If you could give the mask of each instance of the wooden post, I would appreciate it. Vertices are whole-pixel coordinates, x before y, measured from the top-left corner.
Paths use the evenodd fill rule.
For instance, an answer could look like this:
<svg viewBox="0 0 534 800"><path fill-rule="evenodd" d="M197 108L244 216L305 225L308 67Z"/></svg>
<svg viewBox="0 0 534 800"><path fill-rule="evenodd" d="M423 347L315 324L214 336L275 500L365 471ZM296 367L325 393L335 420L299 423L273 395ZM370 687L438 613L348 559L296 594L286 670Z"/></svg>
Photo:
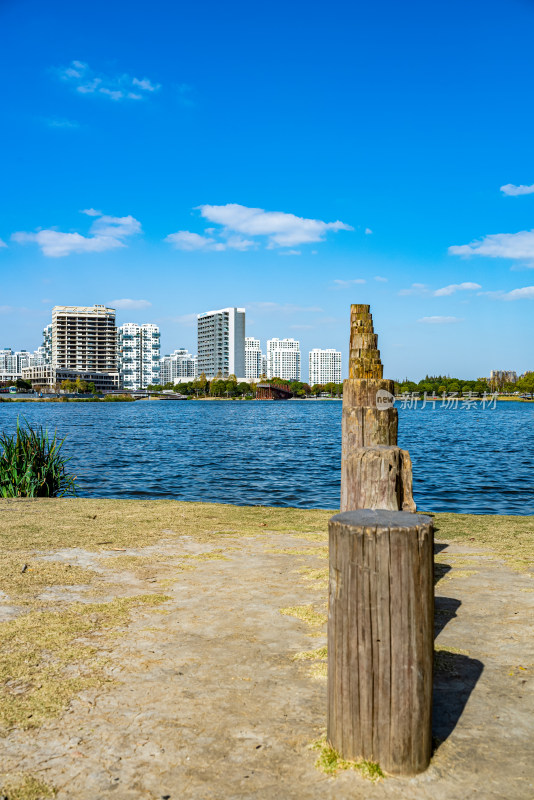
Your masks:
<svg viewBox="0 0 534 800"><path fill-rule="evenodd" d="M383 378L383 367L377 347L378 338L374 331L370 305L352 304L351 309L349 376L343 383L341 494L341 511L363 508L383 508L389 510L416 511L412 493L412 474L411 461L407 451L397 448L398 411L392 406L379 401L385 396L394 397L394 381ZM389 474L387 487L376 487L374 483L379 475L386 477L393 461L394 474ZM374 451L367 459L361 448L370 448ZM383 457L384 463L377 463Z"/></svg>
<svg viewBox="0 0 534 800"><path fill-rule="evenodd" d="M415 511L412 494L412 479L411 460L408 452L395 446L382 446L355 447L348 451L343 462L343 480L341 486L341 506L342 511L360 508L373 509Z"/></svg>
<svg viewBox="0 0 534 800"><path fill-rule="evenodd" d="M434 619L433 560L433 530L431 518L406 512L358 510L339 514L331 518L329 525L330 569L328 633L328 741L345 759L377 761L383 770L391 774L412 775L425 770L430 761Z"/></svg>

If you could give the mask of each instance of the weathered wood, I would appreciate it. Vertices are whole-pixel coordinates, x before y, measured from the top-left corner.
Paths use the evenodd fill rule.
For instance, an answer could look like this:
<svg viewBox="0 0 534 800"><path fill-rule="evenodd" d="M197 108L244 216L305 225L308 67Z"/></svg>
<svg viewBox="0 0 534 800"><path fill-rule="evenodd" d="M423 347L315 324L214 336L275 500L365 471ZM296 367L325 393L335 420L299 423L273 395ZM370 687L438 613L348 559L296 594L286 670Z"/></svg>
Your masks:
<svg viewBox="0 0 534 800"><path fill-rule="evenodd" d="M387 773L409 775L423 771L428 766L431 752L431 724L434 596L433 589L433 531L431 518L404 512L361 510L335 515L329 523L330 566L328 637L328 740L345 759L377 761Z"/></svg>
<svg viewBox="0 0 534 800"><path fill-rule="evenodd" d="M383 370L377 345L378 337L374 332L372 316L368 305L352 304L351 309L351 320L349 377L343 384L341 500L341 511L362 508L377 508L416 511L412 493L411 461L407 452L397 449L398 413L393 407L394 382L383 378ZM375 450L367 456L361 452L361 448L376 448L377 445L390 450L381 452ZM376 481L384 481L383 487L375 485ZM391 406L387 402L388 396L391 400Z"/></svg>

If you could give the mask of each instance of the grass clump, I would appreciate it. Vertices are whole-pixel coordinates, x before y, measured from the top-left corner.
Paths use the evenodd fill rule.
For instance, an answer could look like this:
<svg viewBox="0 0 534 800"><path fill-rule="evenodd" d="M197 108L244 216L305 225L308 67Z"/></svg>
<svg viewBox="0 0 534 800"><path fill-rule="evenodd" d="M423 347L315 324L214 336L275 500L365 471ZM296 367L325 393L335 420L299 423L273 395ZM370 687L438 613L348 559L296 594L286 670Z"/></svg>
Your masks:
<svg viewBox="0 0 534 800"><path fill-rule="evenodd" d="M319 769L326 774L334 776L340 771L351 769L358 771L361 776L373 782L375 782L385 777L383 772L378 763L368 761L364 760L354 761L343 759L339 753L333 748L327 740L324 734L320 739L313 743L310 748L319 751L319 755L315 765Z"/></svg>
<svg viewBox="0 0 534 800"><path fill-rule="evenodd" d="M10 778L3 784L1 792L3 796L8 800L48 800L56 796L57 790L40 779L30 774L24 773L20 773Z"/></svg>
<svg viewBox="0 0 534 800"><path fill-rule="evenodd" d="M22 428L17 417L16 433L12 435L4 433L0 434L0 496L4 498L27 497L31 498L44 497L59 497L76 494L75 479L66 472L67 459L61 453L64 440L58 440L56 432L51 439L46 431L42 427L33 429L27 422Z"/></svg>
<svg viewBox="0 0 534 800"><path fill-rule="evenodd" d="M327 588L329 581L329 567L316 569L304 567L299 570L299 573L303 576L304 580L309 581L314 583L316 588Z"/></svg>
<svg viewBox="0 0 534 800"><path fill-rule="evenodd" d="M306 660L306 661L310 660L327 659L327 646L325 646L318 648L314 650L301 652L295 654L292 658L292 660L299 661Z"/></svg>
<svg viewBox="0 0 534 800"><path fill-rule="evenodd" d="M319 612L310 605L308 606L300 606L288 607L280 610L281 615L293 616L311 626L319 626L325 624L327 620L326 614Z"/></svg>
<svg viewBox="0 0 534 800"><path fill-rule="evenodd" d="M304 549L292 548L274 548L266 549L266 552L280 554L285 554L303 556L316 556L322 558L328 558L328 547L319 547L315 546Z"/></svg>
<svg viewBox="0 0 534 800"><path fill-rule="evenodd" d="M221 543L221 537L265 536L267 532L282 533L297 532L301 533L316 532L327 529L332 511L265 507L242 507L222 504L192 503L169 500L64 498L35 499L0 499L0 510L3 524L0 528L0 549L47 549L74 547L101 552L103 543L112 547L137 548L184 536L211 544Z"/></svg>
<svg viewBox="0 0 534 800"><path fill-rule="evenodd" d="M106 659L102 655L102 645L108 632L128 623L132 608L158 605L169 599L163 595L150 594L127 598L118 598L108 603L94 604L75 603L60 611L35 611L3 623L0 627L2 646L0 653L0 729L39 727L45 719L57 715L66 708L70 700L83 689L100 685L108 680L105 671Z"/></svg>
<svg viewBox="0 0 534 800"><path fill-rule="evenodd" d="M311 661L315 662L310 666L308 671L310 676L315 679L327 679L327 645L310 651L306 651L294 654L292 658L293 661Z"/></svg>
<svg viewBox="0 0 534 800"><path fill-rule="evenodd" d="M40 593L49 587L87 585L91 583L97 575L95 571L60 561L36 560L29 552L11 551L0 552L0 589L14 602L27 604L35 600Z"/></svg>
<svg viewBox="0 0 534 800"><path fill-rule="evenodd" d="M462 541L468 544L473 543L473 547L486 546L499 556L504 559L511 568L520 571L534 572L534 520L533 516L477 515L442 513L432 515L434 519L436 538L457 541Z"/></svg>

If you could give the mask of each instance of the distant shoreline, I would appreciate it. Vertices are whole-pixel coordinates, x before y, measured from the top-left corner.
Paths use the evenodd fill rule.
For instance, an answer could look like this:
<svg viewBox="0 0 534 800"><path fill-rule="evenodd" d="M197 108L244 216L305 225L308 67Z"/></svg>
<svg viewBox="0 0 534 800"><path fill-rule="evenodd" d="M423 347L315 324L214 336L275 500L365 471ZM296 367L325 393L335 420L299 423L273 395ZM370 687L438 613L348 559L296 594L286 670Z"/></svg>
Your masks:
<svg viewBox="0 0 534 800"><path fill-rule="evenodd" d="M0 403L106 403L110 403L102 398L34 398L24 397L20 398L7 396L0 398ZM247 403L252 402L283 403L288 401L247 399L239 398L209 397L188 397L186 401L201 402L234 402ZM112 403L150 402L158 401L163 402L178 402L164 397L153 397L133 399L121 399L114 397ZM341 401L342 397L335 397L323 398L291 398L289 402L309 403ZM534 403L534 399L511 397L497 397L497 402ZM443 399L437 395L434 401L438 402ZM483 398L473 398L477 402ZM461 402L464 398L451 398L457 399ZM397 398L397 403L403 399ZM423 402L420 397L417 402Z"/></svg>

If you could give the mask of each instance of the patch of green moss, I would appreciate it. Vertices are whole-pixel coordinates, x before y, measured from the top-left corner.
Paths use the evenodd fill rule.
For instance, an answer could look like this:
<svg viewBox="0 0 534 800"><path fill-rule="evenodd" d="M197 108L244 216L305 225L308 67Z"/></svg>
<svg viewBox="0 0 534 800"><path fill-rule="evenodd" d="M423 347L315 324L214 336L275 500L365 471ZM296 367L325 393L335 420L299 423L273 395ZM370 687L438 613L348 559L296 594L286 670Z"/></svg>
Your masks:
<svg viewBox="0 0 534 800"><path fill-rule="evenodd" d="M319 751L319 755L315 765L319 769L326 774L334 776L340 771L351 769L358 771L361 776L373 782L375 782L385 777L383 772L378 763L368 761L364 760L354 761L343 759L340 755L330 744L327 740L324 734L320 739L311 744L311 748Z"/></svg>

